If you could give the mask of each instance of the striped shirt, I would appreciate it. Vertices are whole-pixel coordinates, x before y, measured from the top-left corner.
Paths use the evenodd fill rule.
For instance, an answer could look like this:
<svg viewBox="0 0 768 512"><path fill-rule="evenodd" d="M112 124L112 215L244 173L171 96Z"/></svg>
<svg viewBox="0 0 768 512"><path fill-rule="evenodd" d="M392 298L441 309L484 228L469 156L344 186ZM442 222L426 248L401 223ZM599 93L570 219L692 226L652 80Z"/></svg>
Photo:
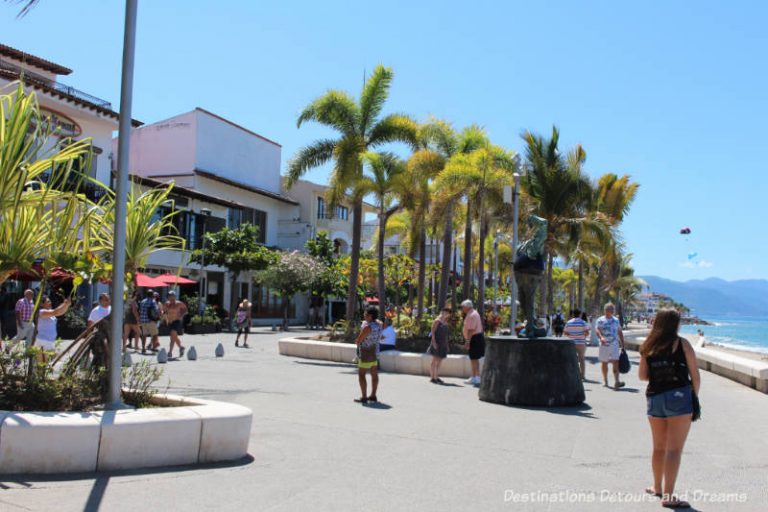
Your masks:
<svg viewBox="0 0 768 512"><path fill-rule="evenodd" d="M572 318L565 324L564 333L567 337L576 342L585 342L590 330L589 324L580 318Z"/></svg>
<svg viewBox="0 0 768 512"><path fill-rule="evenodd" d="M15 308L15 312L19 313L19 317L21 322L27 322L31 321L32 316L34 308L34 302L23 297L17 301Z"/></svg>

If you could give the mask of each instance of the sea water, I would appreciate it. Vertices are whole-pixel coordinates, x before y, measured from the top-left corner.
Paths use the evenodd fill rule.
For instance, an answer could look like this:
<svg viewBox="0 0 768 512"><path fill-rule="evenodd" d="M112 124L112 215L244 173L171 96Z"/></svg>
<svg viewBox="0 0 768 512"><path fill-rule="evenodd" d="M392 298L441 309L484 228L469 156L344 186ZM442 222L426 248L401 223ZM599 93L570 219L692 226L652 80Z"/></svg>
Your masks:
<svg viewBox="0 0 768 512"><path fill-rule="evenodd" d="M714 325L709 326L699 325L686 325L681 328L681 332L692 336L688 336L690 341L697 341L695 335L699 329L704 331L705 341L729 348L758 352L768 354L768 318L738 317L730 317L728 318L705 318Z"/></svg>

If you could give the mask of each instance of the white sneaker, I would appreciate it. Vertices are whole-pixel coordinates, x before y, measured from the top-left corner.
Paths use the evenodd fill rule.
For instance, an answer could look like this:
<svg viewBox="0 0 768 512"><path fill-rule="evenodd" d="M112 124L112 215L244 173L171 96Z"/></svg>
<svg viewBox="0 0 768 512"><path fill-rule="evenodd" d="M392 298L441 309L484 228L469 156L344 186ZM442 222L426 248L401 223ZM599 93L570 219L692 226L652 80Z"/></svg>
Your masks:
<svg viewBox="0 0 768 512"><path fill-rule="evenodd" d="M479 386L481 382L481 380L479 376L476 376L472 378L472 384L476 385L474 386Z"/></svg>
<svg viewBox="0 0 768 512"><path fill-rule="evenodd" d="M475 377L473 376L471 376L463 382L466 384L468 384L473 385L475 382Z"/></svg>

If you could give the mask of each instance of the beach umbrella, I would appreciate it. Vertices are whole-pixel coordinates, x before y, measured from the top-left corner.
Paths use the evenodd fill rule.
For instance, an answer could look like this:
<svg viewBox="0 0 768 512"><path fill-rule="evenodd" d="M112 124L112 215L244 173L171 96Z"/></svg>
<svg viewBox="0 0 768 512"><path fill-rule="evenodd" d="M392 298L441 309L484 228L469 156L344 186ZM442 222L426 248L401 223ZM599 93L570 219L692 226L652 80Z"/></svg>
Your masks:
<svg viewBox="0 0 768 512"><path fill-rule="evenodd" d="M161 279L141 273L136 272L135 280L136 286L140 287L151 288L155 288L168 287L169 285Z"/></svg>

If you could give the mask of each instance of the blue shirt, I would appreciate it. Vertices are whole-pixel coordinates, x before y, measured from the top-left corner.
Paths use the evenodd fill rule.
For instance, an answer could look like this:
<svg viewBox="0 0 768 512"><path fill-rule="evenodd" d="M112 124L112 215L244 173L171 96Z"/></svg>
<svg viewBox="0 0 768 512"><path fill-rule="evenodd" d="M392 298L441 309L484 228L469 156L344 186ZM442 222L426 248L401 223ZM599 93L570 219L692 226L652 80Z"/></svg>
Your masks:
<svg viewBox="0 0 768 512"><path fill-rule="evenodd" d="M621 326L617 317L613 315L610 319L605 316L601 316L597 321L596 327L600 332L605 340L610 344L618 343L619 339L619 332L621 332Z"/></svg>
<svg viewBox="0 0 768 512"><path fill-rule="evenodd" d="M139 305L140 321L143 324L152 322L152 320L149 316L149 311L152 309L156 309L157 305L153 298L148 297L142 300Z"/></svg>

